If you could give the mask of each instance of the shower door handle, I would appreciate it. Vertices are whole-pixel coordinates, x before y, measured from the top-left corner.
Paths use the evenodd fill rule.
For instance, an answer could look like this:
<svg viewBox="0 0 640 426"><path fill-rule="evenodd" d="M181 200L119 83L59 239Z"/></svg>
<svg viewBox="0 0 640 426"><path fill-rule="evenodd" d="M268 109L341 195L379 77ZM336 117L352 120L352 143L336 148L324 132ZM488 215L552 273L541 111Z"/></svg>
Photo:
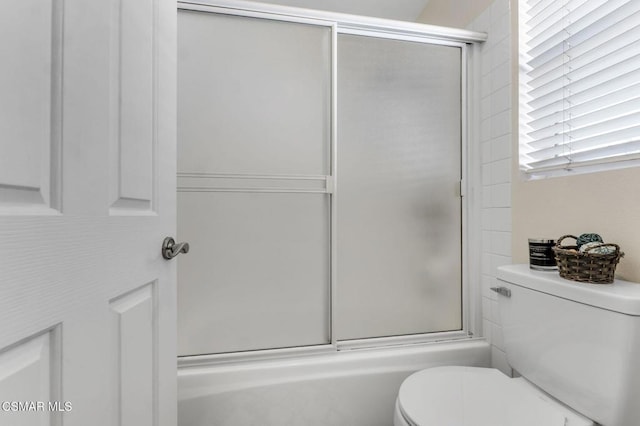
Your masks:
<svg viewBox="0 0 640 426"><path fill-rule="evenodd" d="M162 254L163 258L169 260L175 257L181 253L185 253L185 254L189 252L189 245L187 242L177 243L175 241L172 237L166 237L163 242L162 247Z"/></svg>

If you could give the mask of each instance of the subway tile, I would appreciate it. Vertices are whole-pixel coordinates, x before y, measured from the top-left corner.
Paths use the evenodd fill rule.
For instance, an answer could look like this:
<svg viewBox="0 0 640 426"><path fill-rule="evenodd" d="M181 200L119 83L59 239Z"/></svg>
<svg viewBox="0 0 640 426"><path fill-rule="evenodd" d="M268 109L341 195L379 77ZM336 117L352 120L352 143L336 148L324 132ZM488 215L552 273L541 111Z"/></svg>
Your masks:
<svg viewBox="0 0 640 426"><path fill-rule="evenodd" d="M481 227L483 232L487 232L492 231L492 224L494 221L493 214L494 208L491 207L487 208L482 208L481 211L482 222ZM490 187L485 187L482 189L490 190ZM482 247L485 248L491 248L489 247Z"/></svg>
<svg viewBox="0 0 640 426"><path fill-rule="evenodd" d="M511 207L511 183L503 183L505 184L492 185L490 190L491 194L490 199L491 207Z"/></svg>
<svg viewBox="0 0 640 426"><path fill-rule="evenodd" d="M511 163L510 159L506 159L500 160L491 163L491 169L490 173L491 177L491 184L496 184L509 183L511 180Z"/></svg>
<svg viewBox="0 0 640 426"><path fill-rule="evenodd" d="M481 76L485 76L489 74L492 69L492 59L490 53L492 48L488 44L484 44L481 53ZM488 41L491 36L490 31Z"/></svg>
<svg viewBox="0 0 640 426"><path fill-rule="evenodd" d="M492 213L493 209L489 208L483 208L481 212L481 216L482 220L481 226L482 230L487 231L493 230L492 229L492 224L494 220Z"/></svg>
<svg viewBox="0 0 640 426"><path fill-rule="evenodd" d="M512 133L511 116L512 102L510 28L509 0L497 0L473 23L475 31L488 31L488 41L481 47L481 78L479 107L482 172L482 252L481 270L483 334L492 345L492 365L509 375L513 373L507 362L504 350L504 343L500 321L497 295L489 289L496 284L496 267L511 263L512 241L511 229L512 225L511 212L511 177Z"/></svg>
<svg viewBox="0 0 640 426"><path fill-rule="evenodd" d="M492 68L492 70L490 74L491 78L491 92L492 94L501 88L511 84L511 75L512 71L510 65L510 61L506 61L499 64Z"/></svg>
<svg viewBox="0 0 640 426"><path fill-rule="evenodd" d="M504 43L505 39L511 38L511 34L507 31L505 34L503 26L496 23L494 23L491 26L490 34L494 37L491 40L491 44L488 46L491 51L492 61L492 67L494 67L498 64L505 60L506 58L493 57L498 55L493 54L500 45Z"/></svg>
<svg viewBox="0 0 640 426"><path fill-rule="evenodd" d="M484 318L482 322L483 324L483 328L482 333L483 337L485 337L488 342L491 343L492 341L492 337L493 323L485 319Z"/></svg>
<svg viewBox="0 0 640 426"><path fill-rule="evenodd" d="M479 53L481 56L478 57L481 58L488 55L491 49L491 45L490 47L486 42L483 42L478 45ZM490 66L490 62L489 60L489 64ZM487 32L486 30L485 33Z"/></svg>
<svg viewBox="0 0 640 426"><path fill-rule="evenodd" d="M480 126L480 141L483 142L489 141L491 138L491 125L492 121L491 117L481 121Z"/></svg>
<svg viewBox="0 0 640 426"><path fill-rule="evenodd" d="M491 321L494 323L501 324L500 319L499 307L497 299L491 301Z"/></svg>
<svg viewBox="0 0 640 426"><path fill-rule="evenodd" d="M494 277L493 277L489 275L482 275L482 296L487 298L491 300L496 300L498 295L494 292L489 289L495 285L493 285L494 281Z"/></svg>
<svg viewBox="0 0 640 426"><path fill-rule="evenodd" d="M488 32L488 41L479 48L480 63L479 67L480 75L479 128L482 186L482 251L481 264L482 276L481 281L483 328L483 335L493 344L492 349L496 366L511 374L511 370L506 361L498 308L497 295L489 289L496 284L496 268L502 265L511 263L512 243L511 193L512 143L512 133L511 112L512 108L511 55L511 46L509 0L497 0L471 24L474 30Z"/></svg>
<svg viewBox="0 0 640 426"><path fill-rule="evenodd" d="M481 77L480 86L480 94L481 98L487 97L491 95L492 91L492 73L487 73Z"/></svg>
<svg viewBox="0 0 640 426"><path fill-rule="evenodd" d="M508 265L512 264L512 258L510 255L490 254L490 260L491 264L490 267L491 273L494 277L496 274L497 268L501 266Z"/></svg>
<svg viewBox="0 0 640 426"><path fill-rule="evenodd" d="M489 12L488 17L488 21L486 33L487 33L487 38L485 42L484 41L484 45L490 49L494 46L494 41L493 26L490 13L490 7L489 9L488 7L487 12Z"/></svg>
<svg viewBox="0 0 640 426"><path fill-rule="evenodd" d="M492 264L491 254L488 252L486 252L482 254L482 266L481 264L483 274L495 275L495 273L491 266Z"/></svg>
<svg viewBox="0 0 640 426"><path fill-rule="evenodd" d="M499 137L492 139L491 144L491 160L495 161L503 159L511 159L512 149L512 133L510 132Z"/></svg>
<svg viewBox="0 0 640 426"><path fill-rule="evenodd" d="M505 238L504 236L505 232L495 231L490 231L490 251L491 255L505 255L503 252L505 242ZM495 272L492 273L495 274Z"/></svg>
<svg viewBox="0 0 640 426"><path fill-rule="evenodd" d="M509 364L507 360L506 353L495 346L492 346L491 351L492 367L497 369L501 371L508 376L511 377L513 376L513 371Z"/></svg>
<svg viewBox="0 0 640 426"><path fill-rule="evenodd" d="M490 8L488 8L475 18L466 28L474 31L485 32L489 29L491 21L490 16Z"/></svg>
<svg viewBox="0 0 640 426"><path fill-rule="evenodd" d="M494 224L496 220L495 218L496 214L499 210L503 210L501 208L497 208L493 207L489 209L484 209L489 211L489 226L483 229L490 231L498 231L495 226Z"/></svg>
<svg viewBox="0 0 640 426"><path fill-rule="evenodd" d="M482 317L490 321L491 319L491 304L492 300L486 297L482 297Z"/></svg>
<svg viewBox="0 0 640 426"><path fill-rule="evenodd" d="M511 47L512 37L509 35L507 35L493 45L491 49L491 57L492 69L504 63L511 62ZM509 65L510 69L512 67Z"/></svg>
<svg viewBox="0 0 640 426"><path fill-rule="evenodd" d="M483 185L490 185L494 183L492 179L492 171L493 163L486 163L488 164L484 164L481 166L482 172L482 181Z"/></svg>
<svg viewBox="0 0 640 426"><path fill-rule="evenodd" d="M498 349L502 351L504 351L505 350L504 345L504 341L503 337L502 326L494 323L491 323L492 327L491 334L492 338L491 343Z"/></svg>
<svg viewBox="0 0 640 426"><path fill-rule="evenodd" d="M504 256L511 256L511 232L492 231L490 236L491 240L490 247L491 253Z"/></svg>
<svg viewBox="0 0 640 426"><path fill-rule="evenodd" d="M485 32L489 30L491 21L490 10L490 8L486 8L474 21L475 21L477 25L476 30Z"/></svg>
<svg viewBox="0 0 640 426"><path fill-rule="evenodd" d="M496 114L491 117L491 138L497 138L506 134L511 133L511 110L507 110L500 113Z"/></svg>
<svg viewBox="0 0 640 426"><path fill-rule="evenodd" d="M511 255L506 255L492 254L491 257L491 268L493 272L493 274L495 277L497 268L503 266L512 264L512 259Z"/></svg>
<svg viewBox="0 0 640 426"><path fill-rule="evenodd" d="M510 11L510 4L509 0L496 0L489 6L491 17L491 21L492 23L501 18L504 14L508 14Z"/></svg>
<svg viewBox="0 0 640 426"><path fill-rule="evenodd" d="M490 96L490 108L491 114L497 114L510 109L511 107L511 99L512 95L511 90L512 86L509 82L509 84L492 92Z"/></svg>
<svg viewBox="0 0 640 426"><path fill-rule="evenodd" d="M481 158L482 164L486 164L492 162L493 158L492 157L492 140L484 141L481 140Z"/></svg>
<svg viewBox="0 0 640 426"><path fill-rule="evenodd" d="M492 109L493 98L494 94L493 93L481 99L480 104L480 118L481 120L485 120L489 118L492 114L493 108Z"/></svg>
<svg viewBox="0 0 640 426"><path fill-rule="evenodd" d="M492 191L493 193L491 186L483 186L482 195L482 207L485 208L489 208L493 207L492 198Z"/></svg>
<svg viewBox="0 0 640 426"><path fill-rule="evenodd" d="M491 28L491 32L494 36L494 46L499 42L505 37L510 35L511 29L511 22L509 13L505 13L497 16L494 20L492 16Z"/></svg>
<svg viewBox="0 0 640 426"><path fill-rule="evenodd" d="M490 57L489 53L493 48L495 44L494 39L496 38L493 32L493 30L490 25L487 31L486 30L487 36L486 41L483 42L483 46L486 52L489 59L489 63L488 65L490 71L491 63Z"/></svg>
<svg viewBox="0 0 640 426"><path fill-rule="evenodd" d="M488 231L482 231L482 239L483 253L489 253L491 249L491 231L486 230ZM484 209L487 210L489 209Z"/></svg>

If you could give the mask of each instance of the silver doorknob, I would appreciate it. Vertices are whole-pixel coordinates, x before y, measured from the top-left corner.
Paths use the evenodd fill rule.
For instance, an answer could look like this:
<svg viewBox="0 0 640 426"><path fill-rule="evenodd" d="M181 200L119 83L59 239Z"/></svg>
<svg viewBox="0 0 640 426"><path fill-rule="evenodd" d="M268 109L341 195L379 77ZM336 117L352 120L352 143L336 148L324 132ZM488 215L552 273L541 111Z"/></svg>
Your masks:
<svg viewBox="0 0 640 426"><path fill-rule="evenodd" d="M175 257L181 253L185 253L185 254L189 252L189 244L185 242L181 243L176 243L172 237L166 237L163 242L162 247L162 254L163 258L169 260Z"/></svg>

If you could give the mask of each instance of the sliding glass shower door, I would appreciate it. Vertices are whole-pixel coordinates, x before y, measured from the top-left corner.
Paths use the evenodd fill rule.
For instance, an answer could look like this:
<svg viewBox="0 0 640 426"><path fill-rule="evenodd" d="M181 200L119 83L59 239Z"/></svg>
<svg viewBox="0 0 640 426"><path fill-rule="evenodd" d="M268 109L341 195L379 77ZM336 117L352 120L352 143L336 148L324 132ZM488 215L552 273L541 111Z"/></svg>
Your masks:
<svg viewBox="0 0 640 426"><path fill-rule="evenodd" d="M331 32L329 27L209 13L181 11L179 15L178 84L178 236L191 243L191 251L178 264L178 343L180 356L325 344L330 343L330 236L329 195L325 189L330 167Z"/></svg>
<svg viewBox="0 0 640 426"><path fill-rule="evenodd" d="M251 13L225 14L181 9L178 16L178 239L191 242L191 252L178 263L178 342L180 355L195 355L334 344L338 341L458 330L462 329L461 232L461 46L394 38L389 34L341 33L332 22Z"/></svg>
<svg viewBox="0 0 640 426"><path fill-rule="evenodd" d="M338 163L337 219L338 233L337 258L337 314L335 330L338 340L413 334L461 329L461 204L459 190L461 177L461 48L340 33L338 40Z"/></svg>

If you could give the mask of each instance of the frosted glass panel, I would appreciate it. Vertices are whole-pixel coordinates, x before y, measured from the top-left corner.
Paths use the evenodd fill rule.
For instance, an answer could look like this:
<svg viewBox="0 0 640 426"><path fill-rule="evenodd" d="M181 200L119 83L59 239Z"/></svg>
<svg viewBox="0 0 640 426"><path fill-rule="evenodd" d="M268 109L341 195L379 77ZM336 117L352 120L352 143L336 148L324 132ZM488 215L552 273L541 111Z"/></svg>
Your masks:
<svg viewBox="0 0 640 426"><path fill-rule="evenodd" d="M331 43L330 28L326 27L200 12L179 11L178 19L178 141L183 146L178 155L180 170L192 172L298 175L303 174L328 175L329 163L331 60Z"/></svg>
<svg viewBox="0 0 640 426"><path fill-rule="evenodd" d="M178 259L178 355L191 355L321 344L329 342L329 270L329 203L327 194L236 193L230 192L178 192L178 239L190 242L190 253Z"/></svg>
<svg viewBox="0 0 640 426"><path fill-rule="evenodd" d="M337 339L376 337L461 329L461 201L456 190L460 182L461 159L461 53L460 48L340 34L338 41L338 245Z"/></svg>

